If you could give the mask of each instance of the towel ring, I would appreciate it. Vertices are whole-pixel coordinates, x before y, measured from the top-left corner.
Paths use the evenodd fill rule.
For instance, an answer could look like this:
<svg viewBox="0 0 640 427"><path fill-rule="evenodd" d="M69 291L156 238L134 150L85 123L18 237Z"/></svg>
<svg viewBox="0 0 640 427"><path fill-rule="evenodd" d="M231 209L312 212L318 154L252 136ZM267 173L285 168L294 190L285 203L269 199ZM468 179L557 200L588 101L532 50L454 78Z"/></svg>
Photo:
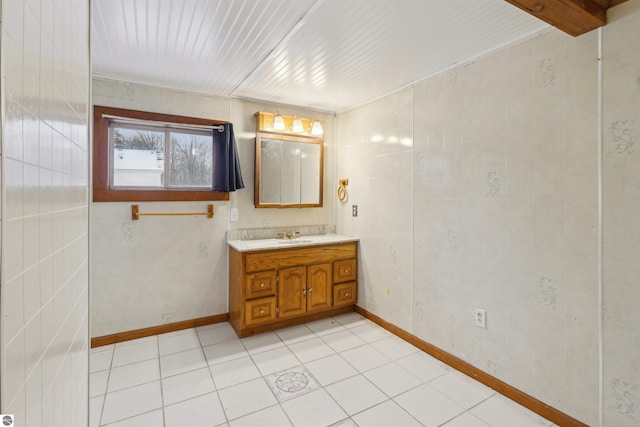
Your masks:
<svg viewBox="0 0 640 427"><path fill-rule="evenodd" d="M339 186L337 192L338 199L341 201L345 200L347 196L347 192L346 185L348 185L348 180L346 179L342 179L344 180L339 180Z"/></svg>

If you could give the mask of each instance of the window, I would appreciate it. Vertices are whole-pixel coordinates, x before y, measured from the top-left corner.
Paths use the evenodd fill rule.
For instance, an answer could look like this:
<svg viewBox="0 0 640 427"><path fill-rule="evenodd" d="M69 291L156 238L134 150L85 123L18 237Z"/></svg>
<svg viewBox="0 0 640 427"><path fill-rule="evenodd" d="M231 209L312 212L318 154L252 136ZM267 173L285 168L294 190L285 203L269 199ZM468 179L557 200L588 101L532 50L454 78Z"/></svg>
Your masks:
<svg viewBox="0 0 640 427"><path fill-rule="evenodd" d="M109 201L228 200L228 193L212 191L214 132L218 132L215 127L225 122L96 106L94 110L94 201Z"/></svg>

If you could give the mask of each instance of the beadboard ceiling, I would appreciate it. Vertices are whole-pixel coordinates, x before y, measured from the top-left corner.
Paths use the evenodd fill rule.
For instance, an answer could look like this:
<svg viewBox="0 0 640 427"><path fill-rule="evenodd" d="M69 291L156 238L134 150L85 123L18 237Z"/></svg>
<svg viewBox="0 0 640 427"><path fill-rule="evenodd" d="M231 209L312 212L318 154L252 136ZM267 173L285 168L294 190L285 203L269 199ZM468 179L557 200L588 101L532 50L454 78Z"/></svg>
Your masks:
<svg viewBox="0 0 640 427"><path fill-rule="evenodd" d="M294 105L329 112L341 112L384 95L428 76L545 29L547 25L502 0L93 0L92 59L94 76L216 95Z"/></svg>

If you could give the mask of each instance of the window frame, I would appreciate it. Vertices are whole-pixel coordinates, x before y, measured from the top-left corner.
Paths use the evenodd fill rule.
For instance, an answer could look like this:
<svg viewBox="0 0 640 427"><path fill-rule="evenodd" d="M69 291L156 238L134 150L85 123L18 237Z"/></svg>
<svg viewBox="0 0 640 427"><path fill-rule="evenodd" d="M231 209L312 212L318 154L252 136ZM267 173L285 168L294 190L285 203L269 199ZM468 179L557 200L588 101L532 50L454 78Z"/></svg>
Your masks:
<svg viewBox="0 0 640 427"><path fill-rule="evenodd" d="M109 137L109 119L104 117L104 115L116 116L134 120L154 121L203 126L225 125L230 122L156 113L102 106L95 105L94 109L93 174L93 202L168 201L229 201L229 193L210 190L194 189L159 188L147 189L119 187L111 188L110 183L110 165L112 161Z"/></svg>

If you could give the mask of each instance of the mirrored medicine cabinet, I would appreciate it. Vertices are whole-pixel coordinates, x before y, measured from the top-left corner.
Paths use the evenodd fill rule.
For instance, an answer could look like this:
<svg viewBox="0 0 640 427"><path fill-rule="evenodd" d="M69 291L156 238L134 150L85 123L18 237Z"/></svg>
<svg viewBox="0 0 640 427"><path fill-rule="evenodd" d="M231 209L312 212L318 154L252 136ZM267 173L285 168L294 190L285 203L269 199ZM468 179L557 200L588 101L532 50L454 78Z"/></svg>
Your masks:
<svg viewBox="0 0 640 427"><path fill-rule="evenodd" d="M302 121L304 130L295 134L291 131L294 117L290 116L284 116L285 130L273 130L273 120L274 114L258 112L256 116L257 123L255 161L255 183L254 204L256 208L290 208L321 207L323 203L323 141L321 137L311 135L310 130L311 121L307 119L296 119Z"/></svg>

